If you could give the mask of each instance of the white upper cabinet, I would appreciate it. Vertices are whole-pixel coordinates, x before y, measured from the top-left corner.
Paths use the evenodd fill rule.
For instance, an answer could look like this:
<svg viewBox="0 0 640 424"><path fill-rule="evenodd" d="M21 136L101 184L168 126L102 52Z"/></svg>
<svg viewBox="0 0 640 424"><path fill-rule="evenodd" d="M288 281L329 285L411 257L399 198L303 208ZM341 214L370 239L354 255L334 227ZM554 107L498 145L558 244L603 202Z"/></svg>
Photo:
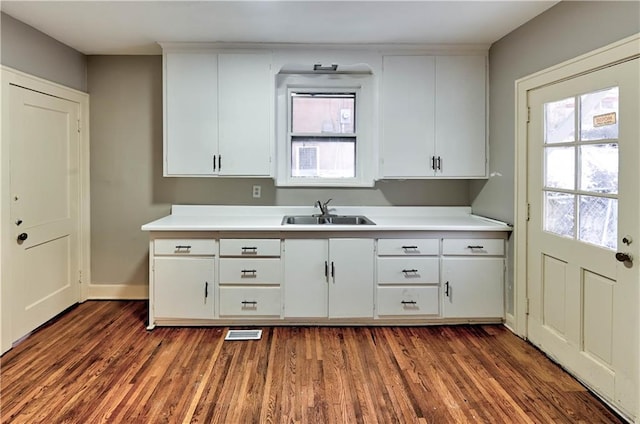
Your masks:
<svg viewBox="0 0 640 424"><path fill-rule="evenodd" d="M165 115L164 122L164 176L197 175L214 175L213 163L214 158L217 154L218 140L218 58L216 54L203 52L193 53L165 53L164 58L164 111Z"/></svg>
<svg viewBox="0 0 640 424"><path fill-rule="evenodd" d="M271 76L271 58L270 54L224 53L218 55L218 79L219 153L221 161L219 165L219 175L271 176L271 158L273 131L273 122L274 82Z"/></svg>
<svg viewBox="0 0 640 424"><path fill-rule="evenodd" d="M486 62L485 56L437 56L436 61L435 130L436 176L480 178L486 177Z"/></svg>
<svg viewBox="0 0 640 424"><path fill-rule="evenodd" d="M271 54L263 53L219 53L208 51L171 52L164 54L165 113L164 176L272 176L271 154L273 137L272 110L274 85L270 78Z"/></svg>
<svg viewBox="0 0 640 424"><path fill-rule="evenodd" d="M433 177L456 178L486 178L486 56L473 56L384 56L383 61L381 104L381 129L382 133L381 178L428 178Z"/></svg>
<svg viewBox="0 0 640 424"><path fill-rule="evenodd" d="M383 64L381 115L382 129L382 173L385 178L419 177L433 174L431 167L431 159L434 155L435 75L435 58L431 56L384 56Z"/></svg>

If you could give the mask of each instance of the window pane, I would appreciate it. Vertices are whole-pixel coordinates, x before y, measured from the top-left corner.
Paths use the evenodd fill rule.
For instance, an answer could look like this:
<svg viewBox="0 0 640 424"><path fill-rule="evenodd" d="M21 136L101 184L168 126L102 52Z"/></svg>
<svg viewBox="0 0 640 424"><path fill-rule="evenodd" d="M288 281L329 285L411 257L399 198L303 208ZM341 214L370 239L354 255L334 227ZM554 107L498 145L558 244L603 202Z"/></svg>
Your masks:
<svg viewBox="0 0 640 424"><path fill-rule="evenodd" d="M351 137L300 137L296 136L292 138L291 161L292 177L325 178L355 178L355 138Z"/></svg>
<svg viewBox="0 0 640 424"><path fill-rule="evenodd" d="M543 226L545 231L568 237L574 237L575 196L571 194L552 192L545 192L545 205L544 222Z"/></svg>
<svg viewBox="0 0 640 424"><path fill-rule="evenodd" d="M575 98L569 98L545 104L545 143L549 143L568 142L575 141Z"/></svg>
<svg viewBox="0 0 640 424"><path fill-rule="evenodd" d="M291 129L292 133L304 133L317 134L322 133L353 134L355 131L355 93L337 94L332 94L324 93L320 94L312 93L291 93L292 116Z"/></svg>
<svg viewBox="0 0 640 424"><path fill-rule="evenodd" d="M554 188L559 188L571 190L575 189L575 147L545 147L545 187Z"/></svg>
<svg viewBox="0 0 640 424"><path fill-rule="evenodd" d="M618 192L618 145L614 143L608 144L590 145L580 146L581 175L580 190L602 193L610 193L614 194Z"/></svg>
<svg viewBox="0 0 640 424"><path fill-rule="evenodd" d="M618 87L614 87L609 89L586 94L581 96L581 140L586 141L604 139L618 139Z"/></svg>
<svg viewBox="0 0 640 424"><path fill-rule="evenodd" d="M615 250L617 247L617 227L618 203L617 199L613 199L590 196L580 196L579 229L579 240Z"/></svg>

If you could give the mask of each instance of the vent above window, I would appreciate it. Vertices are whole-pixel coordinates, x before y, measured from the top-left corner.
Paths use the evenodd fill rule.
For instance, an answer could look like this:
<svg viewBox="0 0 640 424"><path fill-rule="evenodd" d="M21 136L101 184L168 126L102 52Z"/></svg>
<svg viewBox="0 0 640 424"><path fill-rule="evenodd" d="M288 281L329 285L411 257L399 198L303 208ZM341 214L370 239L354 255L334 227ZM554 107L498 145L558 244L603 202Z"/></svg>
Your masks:
<svg viewBox="0 0 640 424"><path fill-rule="evenodd" d="M363 63L357 64L338 64L330 62L317 62L313 63L290 63L282 65L278 73L281 74L339 74L372 75L373 73L371 67L367 64Z"/></svg>

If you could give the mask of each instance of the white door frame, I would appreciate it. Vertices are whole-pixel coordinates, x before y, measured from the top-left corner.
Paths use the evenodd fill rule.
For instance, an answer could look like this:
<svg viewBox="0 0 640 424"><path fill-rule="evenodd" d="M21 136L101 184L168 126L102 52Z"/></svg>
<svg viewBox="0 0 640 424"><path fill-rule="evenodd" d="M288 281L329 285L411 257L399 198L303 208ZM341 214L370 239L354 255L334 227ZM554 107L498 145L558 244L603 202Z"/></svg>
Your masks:
<svg viewBox="0 0 640 424"><path fill-rule="evenodd" d="M10 106L9 89L12 84L18 86L68 100L80 104L80 132L79 161L80 165L79 186L80 198L78 215L80 223L79 241L80 267L81 276L80 281L79 302L87 300L87 289L90 282L90 221L89 126L89 94L66 87L4 66L0 66L1 77L0 82L1 111L0 136L0 275L0 355L10 349L12 344L12 312L11 302L14 286L11 276L11 246L15 241L12 237L13 232L10 220L10 150L9 127Z"/></svg>
<svg viewBox="0 0 640 424"><path fill-rule="evenodd" d="M528 214L527 171L528 158L527 152L528 91L558 82L620 62L630 58L640 56L640 33L614 43L520 79L515 81L515 105L516 109L515 122L516 153L515 158L515 200L514 255L515 259L514 268L514 316L508 316L507 325L517 334L522 337L527 338L527 310L528 306L527 285L528 276L527 263L527 218Z"/></svg>

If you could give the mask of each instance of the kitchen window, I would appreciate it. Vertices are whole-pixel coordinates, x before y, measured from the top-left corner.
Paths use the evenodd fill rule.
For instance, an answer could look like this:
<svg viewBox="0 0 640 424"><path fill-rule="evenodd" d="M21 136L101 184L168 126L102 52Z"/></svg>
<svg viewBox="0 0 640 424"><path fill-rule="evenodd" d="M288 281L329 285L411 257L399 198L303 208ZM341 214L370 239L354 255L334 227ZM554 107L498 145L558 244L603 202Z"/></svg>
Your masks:
<svg viewBox="0 0 640 424"><path fill-rule="evenodd" d="M371 95L369 86L370 74L365 77L358 75L315 75L280 75L281 83L278 92L278 185L285 186L373 186L373 144L371 126Z"/></svg>
<svg viewBox="0 0 640 424"><path fill-rule="evenodd" d="M331 179L354 178L356 174L356 151L357 137L355 119L356 92L325 92L294 90L290 90L289 94L290 110L290 125L288 137L291 145L291 178L327 178Z"/></svg>

